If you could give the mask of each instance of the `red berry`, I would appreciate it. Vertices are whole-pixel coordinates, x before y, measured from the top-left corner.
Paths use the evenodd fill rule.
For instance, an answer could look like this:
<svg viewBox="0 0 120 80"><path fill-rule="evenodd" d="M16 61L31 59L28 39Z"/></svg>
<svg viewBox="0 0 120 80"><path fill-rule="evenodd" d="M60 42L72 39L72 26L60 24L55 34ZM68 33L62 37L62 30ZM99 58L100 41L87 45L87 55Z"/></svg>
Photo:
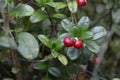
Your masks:
<svg viewBox="0 0 120 80"><path fill-rule="evenodd" d="M65 46L69 47L73 46L73 42L74 43L72 39L69 37L65 37L63 41Z"/></svg>
<svg viewBox="0 0 120 80"><path fill-rule="evenodd" d="M99 57L95 57L93 60L94 63L96 64L100 64L102 61Z"/></svg>
<svg viewBox="0 0 120 80"><path fill-rule="evenodd" d="M76 40L74 43L74 47L78 49L82 47L83 45L83 44L82 40Z"/></svg>
<svg viewBox="0 0 120 80"><path fill-rule="evenodd" d="M78 7L79 6L85 6L87 4L87 0L77 0Z"/></svg>

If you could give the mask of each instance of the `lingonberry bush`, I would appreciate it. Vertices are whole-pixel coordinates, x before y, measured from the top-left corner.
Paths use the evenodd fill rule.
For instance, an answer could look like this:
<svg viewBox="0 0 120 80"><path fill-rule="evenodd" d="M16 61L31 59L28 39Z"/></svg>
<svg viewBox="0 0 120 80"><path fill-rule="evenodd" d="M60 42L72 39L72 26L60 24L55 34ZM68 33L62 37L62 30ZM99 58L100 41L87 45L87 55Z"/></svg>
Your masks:
<svg viewBox="0 0 120 80"><path fill-rule="evenodd" d="M0 78L6 80L102 80L100 79L105 80L107 79L103 76L101 77L97 72L99 65L102 64L104 65L105 61L103 58L105 52L107 47L105 47L106 45L100 45L103 43L107 43L108 47L108 41L110 41L111 37L112 34L113 36L113 32L107 35L107 30L104 28L107 28L101 25L97 23L100 22L101 18L97 20L94 22L88 17L92 17L90 16L85 14L79 18L79 14L82 14L84 8L88 8L87 6L91 5L90 1L84 0L17 0L0 0L0 32L0 50L2 55L0 55L1 59L1 64L3 67L1 66L1 70L4 71L0 73ZM103 0L104 4L106 4L107 8L109 8L107 13L101 17L103 18L104 17L110 13L110 29L112 26L112 22L111 18L112 12L111 13L112 8L116 5L117 7L116 1L108 0L109 2ZM113 14L115 21L115 25L119 25L119 19L116 20L116 13ZM99 10L96 9L96 12L100 13L105 11L99 6L98 5ZM118 29L114 28L113 30L118 34L120 34L119 33ZM98 13L94 13L93 15L97 14ZM8 72L6 72L6 67L7 69ZM109 26L107 25L105 24L105 26ZM94 5L96 4L91 4ZM3 57L1 56L4 55ZM5 70L4 68L5 65Z"/></svg>

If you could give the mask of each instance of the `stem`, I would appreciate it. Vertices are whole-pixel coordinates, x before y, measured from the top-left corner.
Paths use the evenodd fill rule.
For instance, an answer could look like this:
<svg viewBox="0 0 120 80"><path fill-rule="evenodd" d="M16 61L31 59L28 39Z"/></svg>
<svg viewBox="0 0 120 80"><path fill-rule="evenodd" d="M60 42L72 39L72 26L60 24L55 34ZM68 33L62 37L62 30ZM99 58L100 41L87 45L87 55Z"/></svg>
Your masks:
<svg viewBox="0 0 120 80"><path fill-rule="evenodd" d="M9 17L7 13L6 14L3 12L4 11L0 9L1 10L1 14L4 21L3 27L4 25L5 29L5 32L8 38L9 39L9 37L13 37L14 36L10 33L12 32L8 32L10 31L9 22ZM11 54L10 52L11 56L12 59L13 63L13 64L15 68L19 68L20 70L20 64L16 59L16 54L12 48L10 48ZM22 75L20 71L17 73L16 74L16 80L22 80ZM11 44L10 42L9 44ZM9 41L10 41L11 40L9 40Z"/></svg>
<svg viewBox="0 0 120 80"><path fill-rule="evenodd" d="M57 35L57 31L58 32L56 23L53 21L50 15L48 8L46 8L46 10L48 14L49 19L51 23L51 27L50 25L51 29L51 36L53 36L53 37Z"/></svg>

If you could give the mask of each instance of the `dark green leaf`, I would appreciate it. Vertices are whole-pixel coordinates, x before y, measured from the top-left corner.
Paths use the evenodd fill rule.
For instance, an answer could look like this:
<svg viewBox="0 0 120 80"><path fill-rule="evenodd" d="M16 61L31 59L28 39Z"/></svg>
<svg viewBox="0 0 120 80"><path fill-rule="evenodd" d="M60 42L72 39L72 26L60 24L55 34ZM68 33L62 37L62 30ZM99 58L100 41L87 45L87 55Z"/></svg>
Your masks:
<svg viewBox="0 0 120 80"><path fill-rule="evenodd" d="M68 60L67 59L64 55L60 54L58 55L58 59L63 65L67 65L68 64Z"/></svg>
<svg viewBox="0 0 120 80"><path fill-rule="evenodd" d="M59 53L53 49L52 49L51 53L54 58L58 57Z"/></svg>
<svg viewBox="0 0 120 80"><path fill-rule="evenodd" d="M68 7L71 12L72 13L76 13L77 11L77 9L78 5L76 0L68 0Z"/></svg>
<svg viewBox="0 0 120 80"><path fill-rule="evenodd" d="M35 23L45 19L48 17L46 13L44 11L40 10L39 10L35 12L34 12L32 16L30 17L30 21L33 23Z"/></svg>
<svg viewBox="0 0 120 80"><path fill-rule="evenodd" d="M37 57L39 50L39 46L37 41L32 34L31 34L27 32L21 32L18 36L18 42L19 46L18 44L18 50L22 56L26 58L32 60L30 59L35 59Z"/></svg>
<svg viewBox="0 0 120 80"><path fill-rule="evenodd" d="M36 64L35 62L34 68L38 70L46 70L48 67L46 63L44 62L37 62Z"/></svg>
<svg viewBox="0 0 120 80"><path fill-rule="evenodd" d="M50 67L48 71L49 71L49 73L56 77L60 77L61 76L61 72L58 68L54 67Z"/></svg>
<svg viewBox="0 0 120 80"><path fill-rule="evenodd" d="M93 28L92 27L91 32L93 32L93 40L96 40L105 36L107 32L106 31L104 27L100 26L97 26Z"/></svg>
<svg viewBox="0 0 120 80"><path fill-rule="evenodd" d="M66 7L66 4L62 2L50 2L46 4L56 9L61 9Z"/></svg>
<svg viewBox="0 0 120 80"><path fill-rule="evenodd" d="M3 46L4 47L16 49L17 47L17 45L14 39L8 36L1 36L0 39L0 46Z"/></svg>
<svg viewBox="0 0 120 80"><path fill-rule="evenodd" d="M80 51L80 50L73 48L75 47L72 47L68 48L67 52L67 56L72 60L74 60L78 58L81 52Z"/></svg>
<svg viewBox="0 0 120 80"><path fill-rule="evenodd" d="M96 42L92 41L88 41L87 43L86 41L86 46L91 52L95 53L99 53L100 51L100 47Z"/></svg>
<svg viewBox="0 0 120 80"><path fill-rule="evenodd" d="M70 22L71 21L67 19L63 19L61 23L62 26L66 31L70 32L72 30L73 24L74 23Z"/></svg>
<svg viewBox="0 0 120 80"><path fill-rule="evenodd" d="M42 5L46 5L45 4L53 1L54 0L35 0L36 2Z"/></svg>
<svg viewBox="0 0 120 80"><path fill-rule="evenodd" d="M89 31L84 31L86 32L82 32L80 38L80 39L85 40L83 39L88 39L93 37L93 33Z"/></svg>
<svg viewBox="0 0 120 80"><path fill-rule="evenodd" d="M29 5L25 4L21 4L19 5L12 11L11 16L16 16L14 17L18 16L22 17L27 16L29 16L33 14L34 13L34 9Z"/></svg>
<svg viewBox="0 0 120 80"><path fill-rule="evenodd" d="M81 27L87 27L88 29L89 25L89 18L87 16L83 16L83 18L82 16L78 23L78 26Z"/></svg>
<svg viewBox="0 0 120 80"><path fill-rule="evenodd" d="M44 35L40 34L42 35L38 35L38 39L46 46L50 48L51 48L51 43L49 39Z"/></svg>
<svg viewBox="0 0 120 80"><path fill-rule="evenodd" d="M66 18L66 15L59 13L52 15L53 18L62 19Z"/></svg>

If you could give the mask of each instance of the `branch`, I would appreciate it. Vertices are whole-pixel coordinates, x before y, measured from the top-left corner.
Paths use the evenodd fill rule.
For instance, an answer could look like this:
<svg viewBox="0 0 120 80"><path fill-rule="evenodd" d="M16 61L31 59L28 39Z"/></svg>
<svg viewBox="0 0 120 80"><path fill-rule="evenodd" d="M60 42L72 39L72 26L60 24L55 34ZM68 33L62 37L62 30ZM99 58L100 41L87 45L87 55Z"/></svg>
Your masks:
<svg viewBox="0 0 120 80"><path fill-rule="evenodd" d="M13 37L14 36L10 33L12 32L8 32L10 31L9 22L9 18L8 14L5 14L2 9L0 5L0 10L2 17L4 21L3 25L5 28L5 32L8 37L8 38L9 39L9 37ZM13 60L13 64L15 68L19 68L20 70L20 64L16 59L16 55L15 51L11 48L10 47L12 62ZM17 73L16 74L16 80L22 80L22 75L20 71ZM10 45L12 44L10 43L9 43ZM9 41L10 41L11 40L9 40Z"/></svg>

